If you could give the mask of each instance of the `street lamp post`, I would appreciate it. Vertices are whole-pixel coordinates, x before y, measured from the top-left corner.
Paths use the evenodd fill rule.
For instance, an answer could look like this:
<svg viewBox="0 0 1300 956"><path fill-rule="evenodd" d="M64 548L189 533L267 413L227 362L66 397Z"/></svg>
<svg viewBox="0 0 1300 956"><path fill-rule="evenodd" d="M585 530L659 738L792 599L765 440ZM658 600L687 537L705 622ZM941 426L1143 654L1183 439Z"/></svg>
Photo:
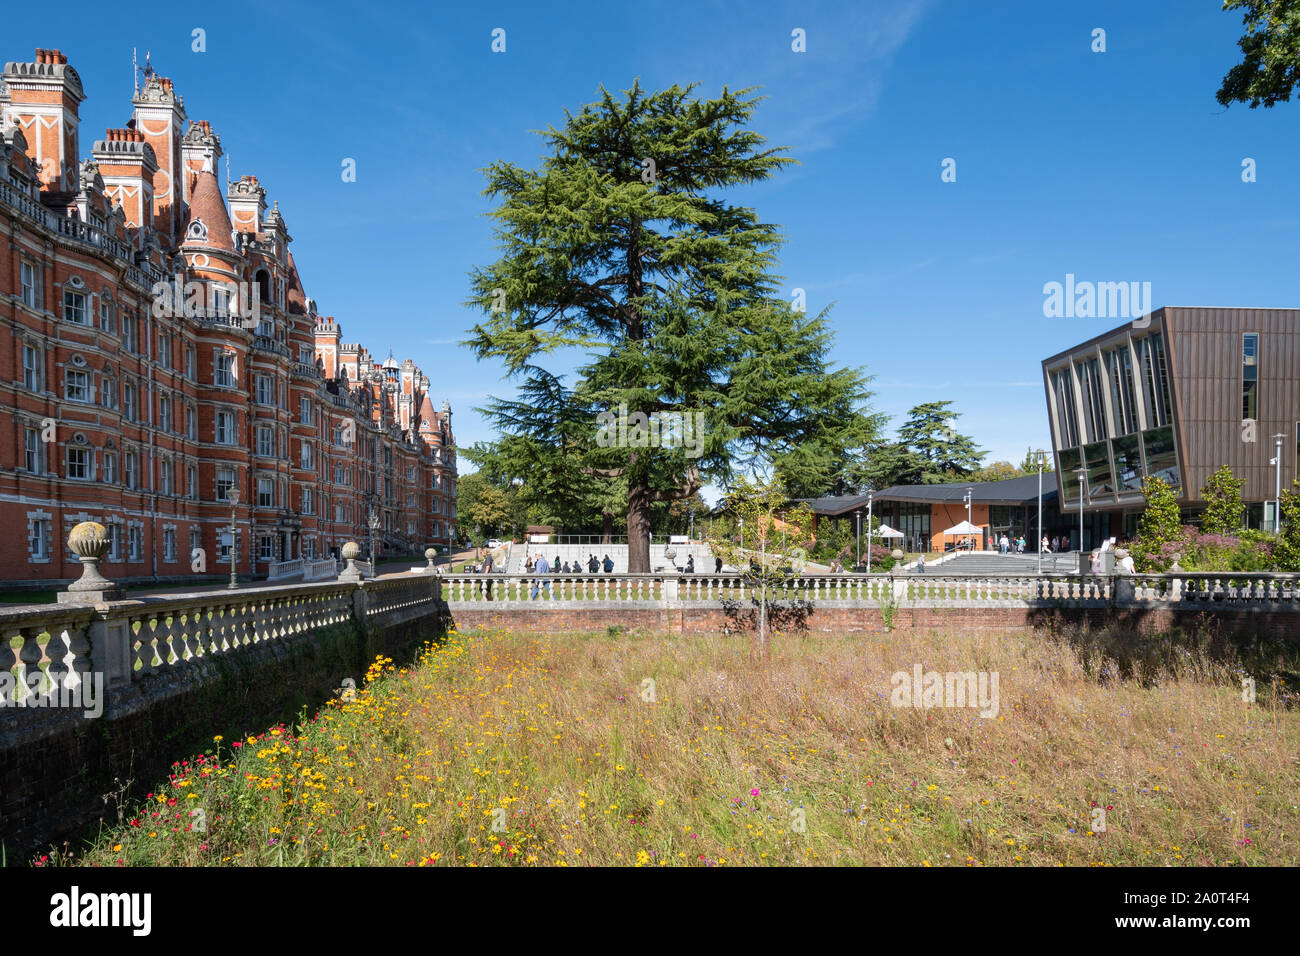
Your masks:
<svg viewBox="0 0 1300 956"><path fill-rule="evenodd" d="M855 515L857 528L856 541L856 561L855 568L861 566L862 562L861 557L861 520L862 514L860 509Z"/></svg>
<svg viewBox="0 0 1300 956"><path fill-rule="evenodd" d="M1275 534L1280 533L1281 527L1280 497L1281 479L1282 442L1285 437L1285 433L1280 433L1273 436L1275 443L1275 458L1270 463L1275 465L1275 490L1273 530Z"/></svg>
<svg viewBox="0 0 1300 956"><path fill-rule="evenodd" d="M963 500L967 514L967 524L972 526L972 507L973 489L968 487L964 495Z"/></svg>
<svg viewBox="0 0 1300 956"><path fill-rule="evenodd" d="M371 578L376 576L377 565L374 543L374 534L380 523L379 515L373 510L373 504L369 513L368 520L370 551Z"/></svg>
<svg viewBox="0 0 1300 956"><path fill-rule="evenodd" d="M1043 449L1038 449L1035 453L1038 460L1038 495L1037 528L1038 540L1036 544L1036 548L1038 555L1038 566L1037 573L1042 575L1042 543L1043 539L1042 518L1042 487L1043 465L1047 452Z"/></svg>
<svg viewBox="0 0 1300 956"><path fill-rule="evenodd" d="M230 580L227 587L232 590L237 588L237 572L236 561L237 557L236 536L236 507L240 500L240 493L237 487L231 486L226 490L226 497L231 506L230 549Z"/></svg>
<svg viewBox="0 0 1300 956"><path fill-rule="evenodd" d="M1084 516L1085 494L1085 479L1086 473L1085 469L1081 468L1076 471L1079 477L1080 495L1079 503L1080 515L1079 529L1080 529L1079 551L1082 553L1084 549Z"/></svg>
<svg viewBox="0 0 1300 956"><path fill-rule="evenodd" d="M866 569L868 574L870 574L871 560L871 555L870 551L872 532L872 508L874 492L868 492L868 533Z"/></svg>

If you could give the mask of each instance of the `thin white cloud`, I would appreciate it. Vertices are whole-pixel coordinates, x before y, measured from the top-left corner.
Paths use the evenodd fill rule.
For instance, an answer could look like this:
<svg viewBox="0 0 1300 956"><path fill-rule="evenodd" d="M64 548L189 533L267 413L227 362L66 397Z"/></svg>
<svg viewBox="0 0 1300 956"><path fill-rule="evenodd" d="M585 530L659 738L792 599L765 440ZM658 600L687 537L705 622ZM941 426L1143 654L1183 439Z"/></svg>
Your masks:
<svg viewBox="0 0 1300 956"><path fill-rule="evenodd" d="M794 147L797 156L832 147L840 131L858 123L875 110L883 91L894 55L910 37L931 4L931 0L905 0L887 5L874 4L838 25L838 32L828 36L815 32L808 37L808 53L801 56L821 58L833 64L833 69L823 71L821 81L803 84L802 109L797 118L779 129L776 140ZM795 69L795 60L791 57L789 69ZM800 103L789 103L792 108L799 109Z"/></svg>
<svg viewBox="0 0 1300 956"><path fill-rule="evenodd" d="M944 382L940 383L930 382L878 382L873 384L873 388L916 388L939 389L949 388L953 387L952 382Z"/></svg>

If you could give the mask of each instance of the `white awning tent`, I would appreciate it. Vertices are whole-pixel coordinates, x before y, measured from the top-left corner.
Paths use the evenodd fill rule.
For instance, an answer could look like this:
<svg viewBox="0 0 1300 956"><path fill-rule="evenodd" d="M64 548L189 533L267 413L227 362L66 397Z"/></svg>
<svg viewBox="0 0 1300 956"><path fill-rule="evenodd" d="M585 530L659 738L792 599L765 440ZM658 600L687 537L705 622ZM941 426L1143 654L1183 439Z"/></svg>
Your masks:
<svg viewBox="0 0 1300 956"><path fill-rule="evenodd" d="M872 536L878 536L884 538L903 538L904 534L900 531L893 529L886 524L882 523L872 534Z"/></svg>
<svg viewBox="0 0 1300 956"><path fill-rule="evenodd" d="M967 537L983 535L983 529L967 520L963 520L962 522L944 531L942 535L949 536L965 536Z"/></svg>

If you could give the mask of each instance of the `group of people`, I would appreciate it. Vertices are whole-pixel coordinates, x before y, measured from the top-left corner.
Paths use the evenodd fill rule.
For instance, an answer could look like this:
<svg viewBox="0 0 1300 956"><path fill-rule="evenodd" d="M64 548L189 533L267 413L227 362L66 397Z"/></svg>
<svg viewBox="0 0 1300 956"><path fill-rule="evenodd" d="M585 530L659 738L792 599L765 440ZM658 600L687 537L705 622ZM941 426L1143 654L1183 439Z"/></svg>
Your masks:
<svg viewBox="0 0 1300 956"><path fill-rule="evenodd" d="M1022 535L1013 540L1009 539L1007 534L1003 533L999 540L999 549L1001 554L1008 554L1012 553L1021 554L1025 554L1026 540Z"/></svg>
<svg viewBox="0 0 1300 956"><path fill-rule="evenodd" d="M1055 554L1063 550L1069 551L1069 539L1064 537L1054 536L1049 540L1044 534L1040 543L1040 548L1043 553Z"/></svg>
<svg viewBox="0 0 1300 956"><path fill-rule="evenodd" d="M552 574L584 574L582 563L576 560L571 563L567 561L561 563L557 555L553 565L542 553L526 558L525 573L541 576ZM602 560L597 559L594 554L589 554L586 564L586 573L596 574L601 570L608 574L614 572L614 562L607 553ZM531 599L537 599L540 590L544 589L548 599L551 595L549 582L540 578L533 583L531 591Z"/></svg>
<svg viewBox="0 0 1300 956"><path fill-rule="evenodd" d="M525 573L547 574L551 573L576 574L584 573L582 563L576 559L572 562L566 561L561 564L558 555L553 563L540 553L534 556L528 556L525 562ZM586 573L599 573L603 566L604 573L612 573L614 569L614 563L607 553L602 560L596 558L594 554L589 554L586 564Z"/></svg>

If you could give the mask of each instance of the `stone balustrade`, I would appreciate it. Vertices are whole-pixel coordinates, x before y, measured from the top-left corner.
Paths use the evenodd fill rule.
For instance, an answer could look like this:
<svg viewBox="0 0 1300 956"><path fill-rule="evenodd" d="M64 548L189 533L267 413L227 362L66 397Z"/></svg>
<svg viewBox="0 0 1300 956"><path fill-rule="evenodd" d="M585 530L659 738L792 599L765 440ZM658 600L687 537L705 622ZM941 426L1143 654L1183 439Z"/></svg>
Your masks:
<svg viewBox="0 0 1300 956"><path fill-rule="evenodd" d="M100 525L84 523L75 527L68 541L84 562L83 578L60 594L60 605L0 609L0 704L15 705L32 695L72 693L92 674L106 686L109 703L161 675L179 675L180 681L201 680L225 654L345 623L385 627L487 604L522 611L556 608L636 607L648 609L699 608L752 600L755 586L746 576L703 574L518 575L439 574L431 563L420 573L368 579L355 541L342 548L347 567L334 581L281 584L126 600L96 569L108 539ZM1103 608L1230 608L1238 610L1300 611L1300 574L1179 572L1172 574L1104 575L1055 574L998 576L958 574L806 575L769 590L771 600L806 602L814 608L876 608L886 604L911 608L1048 607ZM24 708L0 706L0 728ZM335 565L328 560L290 563L301 567Z"/></svg>
<svg viewBox="0 0 1300 956"><path fill-rule="evenodd" d="M441 607L440 580L436 574L366 581L358 575L354 579L203 591L120 601L121 592L99 574L97 565L109 543L101 525L85 521L73 528L68 541L83 563L83 577L58 595L58 606L22 606L0 609L0 731L10 730L38 712L33 702L44 698L82 700L82 684L92 676L107 694L106 706L120 711L132 701L205 679L221 657L248 646L270 643L349 622L366 627L386 627L437 614ZM282 562L282 571L303 573L309 566L337 568L329 559L317 562ZM359 549L351 542L346 552L353 556Z"/></svg>
<svg viewBox="0 0 1300 956"><path fill-rule="evenodd" d="M440 601L437 576L413 576L406 578L351 582L322 582L198 592L92 605L27 606L0 610L0 693L8 692L7 704L21 706L23 697L70 692L92 672L101 676L111 704L114 693L147 683L157 675L183 675L198 681L208 674L217 658L243 648L353 621L381 627L436 613ZM24 711L0 706L0 722ZM13 675L5 687L4 674Z"/></svg>
<svg viewBox="0 0 1300 956"><path fill-rule="evenodd" d="M1049 573L1041 575L918 574L808 575L769 589L769 599L780 601L800 600L827 606L877 605L884 600L919 607L1023 606L1060 603L1079 606L1175 604L1200 606L1222 601L1235 605L1300 610L1300 575L1265 573L1209 574L1182 572L1152 575L1102 575ZM488 600L505 605L558 605L576 602L686 604L732 600L747 601L755 596L753 582L734 574L551 574L543 576L493 573L441 575L443 597L452 609Z"/></svg>
<svg viewBox="0 0 1300 956"><path fill-rule="evenodd" d="M268 566L267 581L274 581L298 576L304 574L305 564L304 559L290 559L285 561L273 562Z"/></svg>
<svg viewBox="0 0 1300 956"><path fill-rule="evenodd" d="M319 559L305 561L303 575L304 581L318 581L336 577L339 572L338 562L332 556Z"/></svg>

